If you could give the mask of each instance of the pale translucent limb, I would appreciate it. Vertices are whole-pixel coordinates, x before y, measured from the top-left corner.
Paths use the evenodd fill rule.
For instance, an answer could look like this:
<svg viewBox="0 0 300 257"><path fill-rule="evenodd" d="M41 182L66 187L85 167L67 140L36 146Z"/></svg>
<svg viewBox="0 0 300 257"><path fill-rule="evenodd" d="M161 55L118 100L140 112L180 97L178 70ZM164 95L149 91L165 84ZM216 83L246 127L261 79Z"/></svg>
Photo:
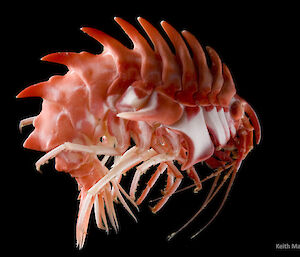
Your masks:
<svg viewBox="0 0 300 257"><path fill-rule="evenodd" d="M105 230L108 235L109 232L109 227L108 222L106 216L105 208L104 203L104 199L102 195L101 197L101 201L99 203L101 204L100 209L101 207L101 216Z"/></svg>
<svg viewBox="0 0 300 257"><path fill-rule="evenodd" d="M108 235L109 230L105 213L104 204L103 200L102 195L98 194L95 196L94 209L95 217L97 226L100 230L101 229L105 230Z"/></svg>
<svg viewBox="0 0 300 257"><path fill-rule="evenodd" d="M125 161L129 158L130 158L134 155L137 150L137 149L136 145L128 150L121 156L114 156L114 162L111 167L112 168L118 164L121 160L124 161ZM109 173L110 172L106 166L105 165L109 157L109 155L107 159L106 157L105 159L106 155L101 162L101 163L104 168L103 170L105 170L105 175ZM117 201L117 196L115 188L113 186L112 190L112 194L114 199ZM121 180L122 176L122 174L118 174L120 175L116 176L114 180L119 182ZM131 198L128 199L132 200ZM119 184L118 182L117 184Z"/></svg>
<svg viewBox="0 0 300 257"><path fill-rule="evenodd" d="M114 156L114 164L110 167L114 167L117 163L118 164L120 160L122 157L122 155L117 155L119 156ZM132 148L131 147L131 149L132 149Z"/></svg>
<svg viewBox="0 0 300 257"><path fill-rule="evenodd" d="M44 164L49 160L53 158L63 151L71 151L88 153L92 153L98 155L118 155L119 153L113 148L100 145L82 145L69 142L65 142L65 143L53 149L46 154L42 157L36 162L36 168L39 172L40 170L40 166Z"/></svg>
<svg viewBox="0 0 300 257"><path fill-rule="evenodd" d="M94 195L101 191L103 187L113 179L126 172L133 167L139 163L143 161L145 161L157 154L155 150L154 149L150 149L146 151L141 153L137 151L131 152L129 158L125 151L124 157L124 161L122 157L117 165L112 168L108 174L107 174L101 179L93 186L89 189L88 193ZM127 150L130 151L131 149Z"/></svg>
<svg viewBox="0 0 300 257"><path fill-rule="evenodd" d="M109 159L111 157L113 158L113 166L115 162L118 161L120 156L111 156L106 155L106 157L105 155L101 161L100 160L102 167L103 165L103 171L104 169L105 173L103 176L107 174L108 172L109 174L109 169L105 166ZM115 192L119 189L118 188L112 187L111 191L111 195L112 194L115 201L119 201L117 199L117 192ZM120 175L113 180L117 182L117 184L119 184L122 177L122 174Z"/></svg>
<svg viewBox="0 0 300 257"><path fill-rule="evenodd" d="M101 161L100 161L103 166L105 166L105 165L107 162L110 156L109 155L105 155Z"/></svg>
<svg viewBox="0 0 300 257"><path fill-rule="evenodd" d="M125 191L119 183L120 178L118 177L117 177L111 181L112 185L113 185L110 189L110 195L111 195L113 199L120 200L120 201L123 206L129 213L134 219L137 223L137 219L136 218L125 201L122 195L122 194L132 203L134 207L138 208L136 204ZM95 204L95 212L97 225L98 223L100 224L99 228L103 227L100 220L99 210L97 210L96 209L96 208L100 209ZM103 166L103 168L104 174L108 174L109 172L108 168L105 166ZM111 224L116 224L115 219L114 222ZM96 194L96 196L99 195L101 194ZM109 207L111 209L112 209L110 205ZM108 186L107 184L106 191ZM98 212L97 214L96 216L96 212ZM105 213L104 211L104 215L105 217ZM98 218L98 222L97 221Z"/></svg>
<svg viewBox="0 0 300 257"><path fill-rule="evenodd" d="M105 229L108 234L109 231L103 201L102 196L102 192L98 194L96 194L94 206L96 222L99 229ZM123 206L134 219L137 223L137 219L125 201L121 193L128 199L129 199L132 204L138 209L137 205L136 204L129 196L125 191L116 181L112 180L112 183L118 198ZM111 223L117 233L118 227L116 221L116 215L111 214L112 206L113 205L108 203L109 200L110 202L111 197L106 197L106 202L107 202L106 206L107 212L110 218ZM107 188L104 189L107 190Z"/></svg>
<svg viewBox="0 0 300 257"><path fill-rule="evenodd" d="M182 180L183 176L179 170L177 168L172 162L167 162L168 166L168 167L170 170L174 175L176 179L174 183L165 193L165 194L161 200L152 208L151 209L153 213L155 213L161 209L176 190L179 186Z"/></svg>
<svg viewBox="0 0 300 257"><path fill-rule="evenodd" d="M111 224L117 234L119 227L115 211L113 201L112 196L109 192L108 190L104 190L104 200L107 214ZM90 195L89 193L88 195Z"/></svg>
<svg viewBox="0 0 300 257"><path fill-rule="evenodd" d="M120 191L131 203L137 210L138 212L139 210L139 209L137 205L137 203L135 203L135 202L126 192L118 182L117 184L116 184Z"/></svg>
<svg viewBox="0 0 300 257"><path fill-rule="evenodd" d="M81 203L79 211L77 224L76 229L76 235L77 247L78 245L79 249L82 249L83 245L84 245L85 239L87 233L87 229L89 221L90 214L92 209L94 200L94 196L88 195L84 196L86 197L81 197Z"/></svg>
<svg viewBox="0 0 300 257"><path fill-rule="evenodd" d="M119 191L118 187L112 187L111 192L112 195L115 202L118 203L119 203L117 193L118 189ZM115 184L119 184L122 177L122 173L121 175L114 178L113 181L117 183Z"/></svg>
<svg viewBox="0 0 300 257"><path fill-rule="evenodd" d="M100 229L104 229L108 232L109 229L106 218L106 212L112 226L116 233L118 232L119 228L117 217L114 206L114 201L112 192L112 188L114 188L116 194L121 203L131 216L137 221L136 217L130 209L122 195L121 192L132 202L133 202L128 195L120 185L116 178L114 178L109 182L113 185L106 184L102 191L94 196L90 194L81 194L81 201L79 209L78 220L76 230L76 235L77 245L80 249L83 247L87 232L90 214L94 203L95 216L97 225ZM103 175L108 174L109 170L103 165ZM132 204L137 207L135 203Z"/></svg>
<svg viewBox="0 0 300 257"><path fill-rule="evenodd" d="M115 161L114 159L114 163L111 168L115 168L113 167L117 165L121 162L125 162L129 159L136 155L138 151L138 148L135 146L133 146L133 147L129 149L121 156L120 155L116 156Z"/></svg>
<svg viewBox="0 0 300 257"><path fill-rule="evenodd" d="M136 203L138 204L138 205L142 203L142 201L143 201L150 191L150 190L154 185L159 177L166 169L167 168L167 164L165 163L161 163L158 167L155 172L151 177L142 193L138 199Z"/></svg>
<svg viewBox="0 0 300 257"><path fill-rule="evenodd" d="M111 182L113 186L111 189L111 194L113 197L116 193L117 200L118 198L123 206L134 219L137 223L137 219L136 218L125 201L121 193L120 194L120 190L126 198L138 209L137 205L134 202L130 197L125 191L120 184L119 181L120 178L116 177L116 178L111 180ZM104 169L105 174L107 174L110 172L106 166L103 166L103 171Z"/></svg>
<svg viewBox="0 0 300 257"><path fill-rule="evenodd" d="M118 198L123 206L127 211L133 218L137 223L137 219L125 201L119 190L119 189L115 181L113 179L112 182L113 185L116 189L116 191Z"/></svg>
<svg viewBox="0 0 300 257"><path fill-rule="evenodd" d="M131 184L130 191L130 195L132 199L135 199L135 194L140 176L146 172L151 166L164 162L174 160L175 157L173 155L163 154L159 154L154 156L137 167L136 170L134 177Z"/></svg>
<svg viewBox="0 0 300 257"><path fill-rule="evenodd" d="M21 134L22 132L22 128L25 126L33 124L34 120L37 116L31 116L33 117L26 118L21 120L19 124L19 130Z"/></svg>

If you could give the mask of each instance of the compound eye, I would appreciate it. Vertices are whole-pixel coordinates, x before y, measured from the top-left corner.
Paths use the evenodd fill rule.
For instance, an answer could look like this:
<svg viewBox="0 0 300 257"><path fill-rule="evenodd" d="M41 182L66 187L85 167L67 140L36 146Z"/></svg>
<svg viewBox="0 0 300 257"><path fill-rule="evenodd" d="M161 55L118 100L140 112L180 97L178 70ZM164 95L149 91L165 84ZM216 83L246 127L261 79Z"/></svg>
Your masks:
<svg viewBox="0 0 300 257"><path fill-rule="evenodd" d="M230 113L233 119L237 121L238 120L240 120L244 112L244 109L242 103L238 100L236 100L230 107Z"/></svg>

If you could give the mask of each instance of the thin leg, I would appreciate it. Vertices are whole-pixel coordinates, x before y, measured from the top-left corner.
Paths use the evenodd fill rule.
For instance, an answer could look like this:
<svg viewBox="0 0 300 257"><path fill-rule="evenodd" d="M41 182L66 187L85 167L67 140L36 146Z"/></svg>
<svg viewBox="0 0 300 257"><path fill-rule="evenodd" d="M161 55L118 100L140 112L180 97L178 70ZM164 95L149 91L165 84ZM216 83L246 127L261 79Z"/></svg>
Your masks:
<svg viewBox="0 0 300 257"><path fill-rule="evenodd" d="M144 152L140 153L134 149L134 153L130 153L130 157L127 157L126 152L125 152L123 156L126 156L126 161L123 161L122 158L120 160L116 166L115 164L113 168L112 168L108 174L107 174L94 185L89 189L88 193L94 195L101 191L103 187L113 179L126 172L139 163L147 160L157 154L155 150L151 149ZM132 148L127 151L131 151Z"/></svg>
<svg viewBox="0 0 300 257"><path fill-rule="evenodd" d="M226 170L230 168L233 164L229 164L227 165L223 168L218 168L217 171L211 174L204 178L205 179L200 180L201 186L202 184L202 183L219 175ZM194 187L198 185L194 183L190 185L180 189L173 193L176 194L182 192L186 190ZM154 202L160 200L163 196L156 198L149 201L150 202Z"/></svg>
<svg viewBox="0 0 300 257"><path fill-rule="evenodd" d="M165 194L161 200L152 208L151 208L153 213L155 213L161 209L168 200L170 197L176 190L180 184L182 180L183 176L177 168L172 162L167 162L168 166L169 169L170 167L170 170L174 175L176 179L174 183L165 193Z"/></svg>
<svg viewBox="0 0 300 257"><path fill-rule="evenodd" d="M194 181L194 183L196 186L194 190L195 194L196 193L202 189L202 184L200 179L193 165L191 168L187 170L187 173L190 178Z"/></svg>
<svg viewBox="0 0 300 257"><path fill-rule="evenodd" d="M139 180L141 175L145 173L150 167L160 163L174 159L174 157L173 155L161 154L157 154L137 167L136 170L135 174L132 181L130 189L130 194L131 198L135 199L135 195Z"/></svg>
<svg viewBox="0 0 300 257"><path fill-rule="evenodd" d="M110 156L109 155L105 155L101 161L101 163L104 167L107 162Z"/></svg>
<svg viewBox="0 0 300 257"><path fill-rule="evenodd" d="M139 211L139 209L137 205L133 199L131 199L131 198L127 193L118 182L117 185L117 186L122 194L130 201L135 208Z"/></svg>
<svg viewBox="0 0 300 257"><path fill-rule="evenodd" d="M121 194L119 190L119 188L114 180L112 180L112 183L115 188L117 195L118 198L123 206L127 211L133 218L137 223L137 219L129 207Z"/></svg>
<svg viewBox="0 0 300 257"><path fill-rule="evenodd" d="M83 246L87 232L87 229L89 221L90 215L93 205L94 200L94 196L87 195L83 196L82 194L79 210L77 223L76 230L76 236L77 246L78 246L80 250Z"/></svg>
<svg viewBox="0 0 300 257"><path fill-rule="evenodd" d="M104 191L104 201L107 214L111 224L117 234L119 227L115 211L113 201L111 193L110 195L108 188L107 190L108 184ZM86 194L89 195L91 194Z"/></svg>
<svg viewBox="0 0 300 257"><path fill-rule="evenodd" d="M130 209L122 195L122 194L138 209L136 204L129 196L121 186L117 178L111 180L112 186L106 185L105 190L95 195L94 209L97 226L101 229L105 229L108 234L108 230L109 232L106 216L106 211L105 213L103 198L106 206L106 210L113 228L117 231L118 227L116 217L114 210L113 201L115 199L119 199L124 208L128 211L131 216L137 221L137 220L133 213ZM108 173L109 171L107 167L103 166L104 175Z"/></svg>
<svg viewBox="0 0 300 257"><path fill-rule="evenodd" d="M161 192L164 196L168 190L172 187L175 181L175 177L173 173L170 169L171 168L167 168L167 182L164 190L161 190Z"/></svg>
<svg viewBox="0 0 300 257"><path fill-rule="evenodd" d="M111 194L113 197L114 198L119 198L121 202L124 206L126 210L127 209L127 205L125 201L120 198L123 198L120 192L128 199L137 210L139 210L138 206L136 204L132 198L131 200L131 198L122 187L120 184L121 176L123 175L121 175L111 180L111 182L113 185L113 187L111 189ZM108 168L106 166L102 165L103 166L103 170L105 175L109 173L110 172ZM125 206L124 203L124 201L125 202ZM130 211L129 213L131 214ZM135 217L134 218L135 220Z"/></svg>
<svg viewBox="0 0 300 257"><path fill-rule="evenodd" d="M33 116L33 117L26 118L20 121L19 126L19 130L22 134L22 128L25 126L33 124L34 120L37 116Z"/></svg>
<svg viewBox="0 0 300 257"><path fill-rule="evenodd" d="M101 197L99 197L100 211L100 215L102 220L107 234L109 233L109 228L106 216L104 204L104 199L102 195L98 195Z"/></svg>
<svg viewBox="0 0 300 257"><path fill-rule="evenodd" d="M103 200L101 195L97 194L95 197L94 206L94 211L97 227L100 229L108 231L108 227L106 226L105 225L103 218L103 213L104 207Z"/></svg>
<svg viewBox="0 0 300 257"><path fill-rule="evenodd" d="M53 149L46 154L36 162L36 168L39 172L40 170L40 166L47 162L49 160L53 158L63 151L75 151L79 152L92 153L98 155L119 155L119 153L113 148L100 145L83 145L67 142L65 142L65 143Z"/></svg>
<svg viewBox="0 0 300 257"><path fill-rule="evenodd" d="M138 205L142 203L142 202L148 194L150 190L154 185L161 174L166 170L167 166L167 164L165 163L161 163L158 167L157 169L148 182L145 189L143 191L141 195L138 199L136 203L138 204Z"/></svg>

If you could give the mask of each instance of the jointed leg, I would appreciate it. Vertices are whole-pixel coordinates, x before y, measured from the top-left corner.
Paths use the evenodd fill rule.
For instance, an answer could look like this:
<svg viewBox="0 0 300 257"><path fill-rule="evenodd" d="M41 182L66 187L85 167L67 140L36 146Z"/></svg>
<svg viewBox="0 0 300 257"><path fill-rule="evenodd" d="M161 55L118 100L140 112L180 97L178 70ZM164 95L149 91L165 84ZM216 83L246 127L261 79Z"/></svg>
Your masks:
<svg viewBox="0 0 300 257"><path fill-rule="evenodd" d="M201 190L202 188L202 184L200 179L193 165L191 168L187 170L187 173L189 177L193 180L196 186L196 188L194 190L195 193Z"/></svg>
<svg viewBox="0 0 300 257"><path fill-rule="evenodd" d="M175 177L173 173L169 167L167 170L167 182L164 190L161 190L162 194L165 195L168 190L172 187L175 181Z"/></svg>
<svg viewBox="0 0 300 257"><path fill-rule="evenodd" d="M216 171L204 178L205 179L200 180L200 184L198 181L196 185L196 182L190 185L180 189L173 193L175 194L179 193L194 187L197 186L198 183L202 186L202 183L207 181L219 175L225 171L226 170L230 168L233 164L229 164L222 168L222 167L217 169ZM160 200L163 196L151 200L148 202L154 202Z"/></svg>
<svg viewBox="0 0 300 257"><path fill-rule="evenodd" d="M115 210L112 196L107 188L109 187L109 185L105 185L107 186L104 189L104 194L103 192L105 206L107 215L108 215L109 220L116 233L118 232L119 228L118 222ZM89 195L91 194L86 194Z"/></svg>
<svg viewBox="0 0 300 257"><path fill-rule="evenodd" d="M136 203L138 204L138 205L142 203L142 202L148 194L150 190L154 185L161 174L166 170L167 166L167 164L165 163L161 163L158 167L155 172L150 179L147 184L145 189L144 189L142 193L138 199Z"/></svg>
<svg viewBox="0 0 300 257"><path fill-rule="evenodd" d="M174 159L174 156L165 154L157 154L137 167L136 170L130 189L130 195L132 199L135 199L135 194L140 176L147 171L150 167L159 163L160 163L172 160Z"/></svg>
<svg viewBox="0 0 300 257"><path fill-rule="evenodd" d="M152 212L155 213L161 209L170 197L176 190L180 184L182 180L183 176L181 173L173 163L174 162L167 162L168 166L168 168L174 175L176 179L174 183L165 193L165 194L161 200L152 208Z"/></svg>
<svg viewBox="0 0 300 257"><path fill-rule="evenodd" d="M102 191L95 195L94 208L95 215L97 226L101 229L105 229L108 234L108 226L106 216L106 212L108 215L110 220L113 227L117 231L118 227L117 225L116 216L114 213L113 201L118 199L123 206L133 218L137 221L137 220L133 213L130 209L123 197L123 195L138 209L136 204L129 196L121 186L117 177L111 180L111 185L107 184ZM108 168L102 165L103 176L110 172L109 171ZM106 211L105 212L104 205L104 200L105 202ZM91 194L86 194L89 195Z"/></svg>
<svg viewBox="0 0 300 257"><path fill-rule="evenodd" d="M91 196L86 194L82 194L81 197L81 201L80 203L78 217L76 229L76 236L77 246L78 246L80 250L83 246L87 232L86 233L89 221L90 215L93 205L94 200L94 196Z"/></svg>
<svg viewBox="0 0 300 257"><path fill-rule="evenodd" d="M119 188L117 184L113 179L112 182L112 183L116 191L117 195L118 198L123 206L127 211L134 219L137 223L137 220L133 213L127 204L122 195L120 192Z"/></svg>
<svg viewBox="0 0 300 257"><path fill-rule="evenodd" d="M92 153L98 155L117 155L119 154L114 148L100 145L83 145L67 142L65 142L65 143L53 149L46 154L42 157L36 162L36 168L39 172L40 170L40 166L47 162L49 160L53 158L63 151L74 151L88 153Z"/></svg>
<svg viewBox="0 0 300 257"><path fill-rule="evenodd" d="M101 179L93 186L89 189L88 193L94 195L101 191L103 187L113 179L114 179L122 174L123 174L139 163L145 161L146 161L152 157L157 154L155 150L151 149L141 153L139 153L136 149L132 150L130 150L134 148L130 148L127 152L126 151L122 157L117 164L113 166L113 167L108 174L107 174ZM126 153L130 151L133 151L129 153L127 155ZM123 161L123 156L124 156L125 161L124 159Z"/></svg>
<svg viewBox="0 0 300 257"><path fill-rule="evenodd" d="M98 194L95 196L94 209L95 216L97 227L100 229L102 229L106 231L107 234L109 232L109 230L105 213L103 198L104 197L100 194Z"/></svg>
<svg viewBox="0 0 300 257"><path fill-rule="evenodd" d="M26 118L20 121L19 126L19 131L22 132L22 128L25 126L33 124L34 120L37 116L33 116L33 117Z"/></svg>

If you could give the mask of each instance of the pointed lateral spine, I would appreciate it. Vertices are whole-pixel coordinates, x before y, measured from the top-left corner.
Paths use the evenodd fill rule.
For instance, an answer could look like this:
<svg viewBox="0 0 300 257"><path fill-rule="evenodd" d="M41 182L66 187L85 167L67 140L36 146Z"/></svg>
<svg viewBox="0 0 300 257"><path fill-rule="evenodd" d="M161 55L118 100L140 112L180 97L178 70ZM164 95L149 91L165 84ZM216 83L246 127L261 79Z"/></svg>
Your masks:
<svg viewBox="0 0 300 257"><path fill-rule="evenodd" d="M182 77L182 91L176 93L176 99L185 104L195 106L195 101L192 95L198 90L197 86L195 68L188 49L183 39L179 33L168 23L162 20L161 25L167 34L175 48L176 54L178 56L181 63Z"/></svg>
<svg viewBox="0 0 300 257"><path fill-rule="evenodd" d="M220 105L224 107L225 105L226 107L229 105L232 98L236 93L236 89L234 84L233 79L227 65L223 64L223 71L224 83L222 88L217 96L218 101Z"/></svg>
<svg viewBox="0 0 300 257"><path fill-rule="evenodd" d="M78 53L72 52L55 52L57 53L52 53L45 56L40 59L43 61L51 62L61 64L68 66L70 65Z"/></svg>
<svg viewBox="0 0 300 257"><path fill-rule="evenodd" d="M49 80L37 83L30 86L21 91L17 96L17 98L36 97L46 98L47 92L47 87L51 86L51 85L56 83L58 81L63 79L65 77L60 75L59 75L55 75L51 77L50 76Z"/></svg>
<svg viewBox="0 0 300 257"><path fill-rule="evenodd" d="M175 58L168 45L159 32L146 20L140 17L139 16L138 20L144 30L149 37L152 42L154 46L155 51L160 55L162 63L162 84L157 86L156 89L163 92L174 99L176 93L182 89L181 82L180 69Z"/></svg>
<svg viewBox="0 0 300 257"><path fill-rule="evenodd" d="M134 44L134 48L133 50L140 54L141 58L141 76L146 88L144 89L153 89L161 80L161 75L160 62L157 57L157 56L149 45L145 38L140 34L136 28L126 21L116 16L114 19L128 36Z"/></svg>
<svg viewBox="0 0 300 257"><path fill-rule="evenodd" d="M16 97L19 98L35 97L39 97L43 98L43 88L46 82L40 82L36 84L34 84L22 90Z"/></svg>
<svg viewBox="0 0 300 257"><path fill-rule="evenodd" d="M108 49L111 51L114 56L121 60L126 58L130 53L130 50L122 44L117 40L105 33L99 30L92 28L86 27L82 27L81 30L96 40L101 44L104 46L104 51Z"/></svg>
<svg viewBox="0 0 300 257"><path fill-rule="evenodd" d="M188 31L184 30L182 34L185 39L190 47L193 54L193 57L194 63L198 72L197 71L198 79L198 92L195 93L194 96L195 99L198 104L206 106L210 104L207 97L211 90L211 86L212 84L213 78L209 69L205 55L205 54L202 47L196 37Z"/></svg>
<svg viewBox="0 0 300 257"><path fill-rule="evenodd" d="M130 84L137 80L138 80L140 68L140 58L137 53L129 49L122 44L117 40L103 32L92 28L84 27L80 29L95 39L104 46L104 52L109 52L114 58L117 69L118 76L114 82L110 86L108 89L108 95L118 94L122 94L127 88Z"/></svg>
<svg viewBox="0 0 300 257"><path fill-rule="evenodd" d="M222 71L222 62L219 56L216 51L212 48L207 46L206 49L209 55L211 62L211 66L210 71L212 75L213 79L212 85L211 87L211 91L208 95L209 102L213 105L219 105L217 97L223 86L224 81Z"/></svg>

